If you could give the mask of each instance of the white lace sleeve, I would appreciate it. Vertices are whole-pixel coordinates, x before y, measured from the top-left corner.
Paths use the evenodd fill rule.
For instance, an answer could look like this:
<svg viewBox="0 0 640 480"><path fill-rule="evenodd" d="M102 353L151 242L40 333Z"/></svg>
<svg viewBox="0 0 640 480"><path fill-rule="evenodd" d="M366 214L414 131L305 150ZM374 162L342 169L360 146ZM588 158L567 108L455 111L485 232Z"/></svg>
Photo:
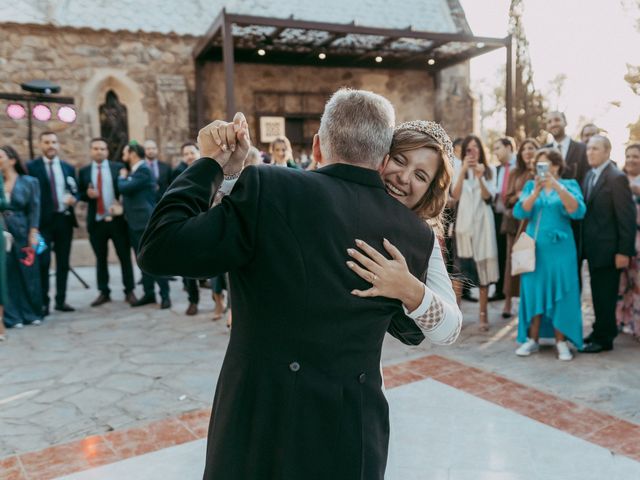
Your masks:
<svg viewBox="0 0 640 480"><path fill-rule="evenodd" d="M455 293L444 262L439 243L436 239L429 263L425 291L422 303L412 312L405 311L408 316L412 318L423 332L426 338L436 345L448 345L454 343L458 337L462 326L462 313L457 304Z"/></svg>

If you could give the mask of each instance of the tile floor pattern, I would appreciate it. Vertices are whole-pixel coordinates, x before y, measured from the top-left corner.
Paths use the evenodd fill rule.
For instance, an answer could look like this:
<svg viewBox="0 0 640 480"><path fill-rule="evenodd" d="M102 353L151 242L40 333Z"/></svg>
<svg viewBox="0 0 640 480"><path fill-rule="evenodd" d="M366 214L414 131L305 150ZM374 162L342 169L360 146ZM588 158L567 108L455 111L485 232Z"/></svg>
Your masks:
<svg viewBox="0 0 640 480"><path fill-rule="evenodd" d="M393 433L389 476L390 480L418 478L461 480L467 479L516 480L597 479L596 473L609 466L607 480L628 480L640 478L640 426L511 381L503 377L436 355L428 356L387 367L384 372L392 414ZM110 472L136 465L143 470L153 464L154 452L164 458L176 454L178 459L199 458L198 469L202 466L202 446L210 412L198 410L136 428L110 432L38 451L11 456L0 461L0 478L15 480L44 480L87 471L85 476L77 474L68 479L147 478L136 474L132 477L110 476ZM424 465L428 465L433 472L426 477ZM438 415L424 416L425 409ZM192 478L183 472L181 478ZM439 449L448 448L447 453Z"/></svg>

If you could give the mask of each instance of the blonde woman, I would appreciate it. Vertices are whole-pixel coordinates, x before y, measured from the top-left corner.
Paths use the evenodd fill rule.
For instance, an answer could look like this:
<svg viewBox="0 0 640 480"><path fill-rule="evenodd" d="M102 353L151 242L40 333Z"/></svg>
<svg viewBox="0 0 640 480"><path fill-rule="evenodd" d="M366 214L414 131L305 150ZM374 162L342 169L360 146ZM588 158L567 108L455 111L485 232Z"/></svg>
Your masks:
<svg viewBox="0 0 640 480"><path fill-rule="evenodd" d="M293 154L291 144L288 138L284 136L281 136L274 139L270 144L269 151L272 160L271 164L275 166L286 167L298 169L299 168L293 158Z"/></svg>

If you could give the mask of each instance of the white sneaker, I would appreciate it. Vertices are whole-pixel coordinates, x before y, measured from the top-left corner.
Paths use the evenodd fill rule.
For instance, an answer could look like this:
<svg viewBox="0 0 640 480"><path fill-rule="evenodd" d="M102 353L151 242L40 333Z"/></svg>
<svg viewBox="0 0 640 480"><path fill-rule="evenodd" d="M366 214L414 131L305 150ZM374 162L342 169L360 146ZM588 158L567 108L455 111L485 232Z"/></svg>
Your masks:
<svg viewBox="0 0 640 480"><path fill-rule="evenodd" d="M525 357L529 356L533 353L539 352L539 345L535 340L531 339L527 339L527 341L518 348L515 352L517 356Z"/></svg>
<svg viewBox="0 0 640 480"><path fill-rule="evenodd" d="M558 354L558 359L561 361L569 361L573 359L573 356L568 345L566 341L560 341L556 343L556 346Z"/></svg>
<svg viewBox="0 0 640 480"><path fill-rule="evenodd" d="M14 325L13 328L20 329L24 327L24 324L22 323L18 323Z"/></svg>
<svg viewBox="0 0 640 480"><path fill-rule="evenodd" d="M37 326L41 325L42 321L40 320L34 320L32 323L32 325Z"/></svg>

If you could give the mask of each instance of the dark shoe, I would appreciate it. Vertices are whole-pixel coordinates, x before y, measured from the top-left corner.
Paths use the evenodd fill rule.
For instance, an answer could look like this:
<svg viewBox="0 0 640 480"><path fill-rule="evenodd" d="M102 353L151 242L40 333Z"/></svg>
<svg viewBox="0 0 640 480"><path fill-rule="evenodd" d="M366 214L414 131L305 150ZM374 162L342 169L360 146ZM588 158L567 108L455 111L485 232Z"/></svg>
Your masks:
<svg viewBox="0 0 640 480"><path fill-rule="evenodd" d="M55 306L55 310L63 312L73 312L76 310L65 302L64 304Z"/></svg>
<svg viewBox="0 0 640 480"><path fill-rule="evenodd" d="M503 317L501 318L508 319L510 318L514 315L510 312L502 312L501 316Z"/></svg>
<svg viewBox="0 0 640 480"><path fill-rule="evenodd" d="M591 343L585 345L582 350L579 350L583 353L599 353L605 351L609 351L613 350L613 345L603 345L599 343L595 342L591 342Z"/></svg>
<svg viewBox="0 0 640 480"><path fill-rule="evenodd" d="M506 299L505 295L502 293L497 293L488 299L489 302L504 300Z"/></svg>
<svg viewBox="0 0 640 480"><path fill-rule="evenodd" d="M583 340L583 341L585 345L593 342L594 341L593 334L594 333L590 334L586 337Z"/></svg>
<svg viewBox="0 0 640 480"><path fill-rule="evenodd" d="M160 309L169 309L171 306L171 302L169 298L164 298L166 299L162 299Z"/></svg>
<svg viewBox="0 0 640 480"><path fill-rule="evenodd" d="M125 301L132 306L134 306L134 305L138 300L134 293L132 292L130 292L125 295Z"/></svg>
<svg viewBox="0 0 640 480"><path fill-rule="evenodd" d="M463 293L461 297L462 299L470 302L474 302L475 304L479 300L473 297L468 293Z"/></svg>
<svg viewBox="0 0 640 480"><path fill-rule="evenodd" d="M193 303L191 303L186 311L186 315L191 316L196 315L198 312L198 308L197 304Z"/></svg>
<svg viewBox="0 0 640 480"><path fill-rule="evenodd" d="M109 302L111 301L110 296L107 294L101 293L91 304L90 303L91 307L96 307Z"/></svg>
<svg viewBox="0 0 640 480"><path fill-rule="evenodd" d="M152 304L156 303L155 297L151 295L147 296L146 295L139 299L130 306L134 307L138 307L150 304Z"/></svg>

